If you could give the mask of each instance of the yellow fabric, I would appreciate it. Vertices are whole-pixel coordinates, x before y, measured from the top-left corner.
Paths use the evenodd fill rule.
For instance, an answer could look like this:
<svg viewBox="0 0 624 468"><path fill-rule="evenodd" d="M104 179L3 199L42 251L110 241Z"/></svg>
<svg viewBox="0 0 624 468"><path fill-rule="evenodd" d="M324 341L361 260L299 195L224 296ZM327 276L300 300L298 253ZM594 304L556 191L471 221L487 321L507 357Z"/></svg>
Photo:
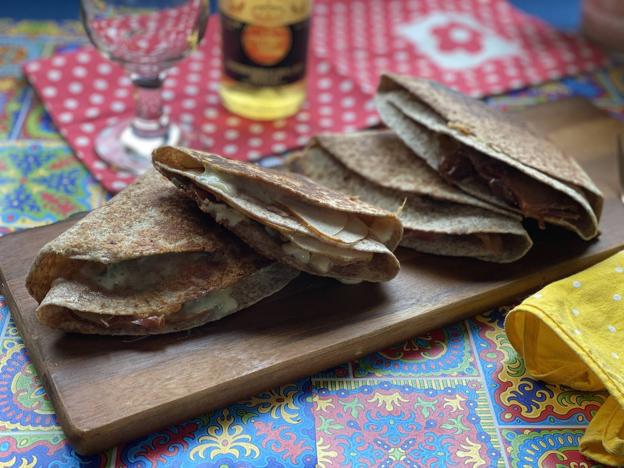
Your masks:
<svg viewBox="0 0 624 468"><path fill-rule="evenodd" d="M624 465L624 250L608 259L584 271L549 285L527 299L508 314L505 323L505 330L512 345L525 361L527 372L534 377L555 384L561 384L580 390L608 390L611 396L593 418L581 442L581 450L585 455L605 464Z"/></svg>
<svg viewBox="0 0 624 468"><path fill-rule="evenodd" d="M624 412L622 408L615 398L611 396L605 402L593 418L580 443L580 450L587 456L601 463L611 465L624 465Z"/></svg>

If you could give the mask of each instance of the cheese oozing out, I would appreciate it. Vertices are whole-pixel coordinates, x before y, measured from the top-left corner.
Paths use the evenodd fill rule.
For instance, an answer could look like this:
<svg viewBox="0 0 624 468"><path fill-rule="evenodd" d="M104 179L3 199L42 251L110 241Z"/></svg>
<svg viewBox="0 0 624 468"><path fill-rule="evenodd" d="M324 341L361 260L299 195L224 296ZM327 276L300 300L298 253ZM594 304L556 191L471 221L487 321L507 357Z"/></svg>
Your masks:
<svg viewBox="0 0 624 468"><path fill-rule="evenodd" d="M213 254L202 252L194 253L176 253L155 255L133 259L105 265L90 263L86 263L78 272L77 280L89 282L97 289L108 292L117 291L145 291L160 287L184 270L184 265L208 261ZM208 312L215 316L215 320L231 313L237 309L238 305L235 299L231 295L231 288L208 292L199 298L184 303L180 310L167 316L168 321L176 322L189 319L198 314ZM77 317L108 328L113 325L136 324L136 320L155 319L159 318L157 311L149 317L144 317L140 315L118 315L80 311L74 311Z"/></svg>
<svg viewBox="0 0 624 468"><path fill-rule="evenodd" d="M193 253L170 253L137 258L109 264L85 263L77 274L101 290L110 291L122 289L143 290L148 290L165 283L180 271L184 270L184 266L193 263L208 261L212 254L205 252L197 252Z"/></svg>
<svg viewBox="0 0 624 468"><path fill-rule="evenodd" d="M200 316L209 314L211 320L218 320L236 311L239 305L236 300L232 297L232 288L226 288L226 289L210 292L195 299L184 303L179 311L165 316L156 314L156 313L146 317L135 315L122 315L100 314L91 312L77 311L73 311L74 315L82 319L103 327L108 328L119 326L135 325L145 327L150 319L154 324L150 328L159 328L165 325L165 323L177 323L192 320Z"/></svg>
<svg viewBox="0 0 624 468"><path fill-rule="evenodd" d="M235 204L237 197L243 196L249 200L251 198L255 203L268 210L279 218L289 214L303 227L311 233L338 243L353 244L363 239L376 240L382 243L389 241L393 233L392 225L380 218L375 218L368 224L358 216L354 214L334 209L323 208L294 197L279 193L268 187L262 187L251 183L245 184L226 174L222 174L206 166L203 172L191 174L197 181L208 186Z"/></svg>
<svg viewBox="0 0 624 468"><path fill-rule="evenodd" d="M269 187L263 187L253 184L245 184L226 174L222 174L206 166L203 172L197 172L189 176L199 182L208 186L230 203L237 206L237 198L243 197L261 210L270 210L272 220L277 224L291 231L293 220L300 229L306 231L309 235L326 240L330 243L349 246L365 239L370 242L386 243L391 239L394 232L392 224L381 218L374 218L367 223L357 215L339 210L323 208L296 198L276 192ZM228 224L233 225L238 224L242 219L232 214L223 206L208 209L218 221L227 220ZM244 216L239 210L233 209L237 213Z"/></svg>
<svg viewBox="0 0 624 468"><path fill-rule="evenodd" d="M246 219L247 219L243 214L223 203L210 201L204 201L201 206L202 210L212 215L218 223L233 227Z"/></svg>
<svg viewBox="0 0 624 468"><path fill-rule="evenodd" d="M178 311L167 314L158 314L157 310L150 314L112 315L114 314L88 312L79 310L71 310L75 317L105 328L124 328L130 326L152 329L158 329L170 324L189 322L198 323L217 320L249 306L281 289L289 282L297 276L298 271L277 262L273 262L243 278L226 288L209 291L198 297L184 302ZM136 262L131 260L111 265L117 272L128 270L118 277L117 288L134 287L134 280L140 272L136 267ZM153 257L177 256L183 259L195 254L166 254ZM150 266L154 267L161 259L147 257Z"/></svg>
<svg viewBox="0 0 624 468"><path fill-rule="evenodd" d="M174 314L176 319L189 319L200 314L210 311L213 319L217 320L230 314L237 309L238 305L237 301L232 296L232 288L226 288L221 290L210 292L194 300L186 302L183 306L180 311Z"/></svg>

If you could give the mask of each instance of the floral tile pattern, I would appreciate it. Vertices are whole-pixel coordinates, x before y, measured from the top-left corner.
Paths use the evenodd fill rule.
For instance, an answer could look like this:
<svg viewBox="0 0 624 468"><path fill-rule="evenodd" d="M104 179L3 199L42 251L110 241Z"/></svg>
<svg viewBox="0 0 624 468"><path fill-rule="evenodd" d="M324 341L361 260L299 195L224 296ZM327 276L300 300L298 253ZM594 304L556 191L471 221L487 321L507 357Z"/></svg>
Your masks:
<svg viewBox="0 0 624 468"><path fill-rule="evenodd" d="M19 140L32 140L63 141L61 136L57 131L49 114L47 113L38 97L33 92L25 104L27 106L23 113L23 117L17 121L11 132L12 136Z"/></svg>
<svg viewBox="0 0 624 468"><path fill-rule="evenodd" d="M579 442L583 434L583 429L558 430L533 428L525 429L505 429L501 431L503 441L511 466L519 468L532 468L536 467L549 468L560 468L565 467L586 468L603 466L583 456L578 450Z"/></svg>
<svg viewBox="0 0 624 468"><path fill-rule="evenodd" d="M4 324L2 332L2 339L11 339L17 343L22 344L23 342L22 338L14 322L10 316L10 310L8 306L4 302L3 296L0 296L1 300L0 301L0 311L6 312L7 319Z"/></svg>
<svg viewBox="0 0 624 468"><path fill-rule="evenodd" d="M314 413L316 425L317 447L320 466L424 466L435 467L458 466L503 466L501 454L485 395L478 380L448 379L397 381L383 382L360 380L316 381L314 387Z"/></svg>
<svg viewBox="0 0 624 468"><path fill-rule="evenodd" d="M476 376L478 372L475 364L466 329L464 323L458 323L408 340L367 356L353 363L353 371L354 377L368 377L389 375L398 377L403 376L412 376L416 377L427 376Z"/></svg>
<svg viewBox="0 0 624 468"><path fill-rule="evenodd" d="M250 399L211 413L205 416L154 434L119 449L118 460L125 466L147 466L158 464L164 466L191 467L196 465L250 467L262 466L281 467L299 466L310 467L316 466L314 422L311 409L312 405L309 397L310 381L306 380L260 393Z"/></svg>
<svg viewBox="0 0 624 468"><path fill-rule="evenodd" d="M88 468L106 467L111 453L102 454L89 457L85 457L76 453L73 448L66 443L62 432L37 433L17 432L11 434L0 435L0 466L14 467L38 467L42 466L73 467L78 466Z"/></svg>
<svg viewBox="0 0 624 468"><path fill-rule="evenodd" d="M0 226L9 229L24 229L60 220L80 211L87 211L102 204L106 200L107 194L76 159L64 143L20 142L0 142Z"/></svg>
<svg viewBox="0 0 624 468"><path fill-rule="evenodd" d="M1 344L0 371L0 416L0 431L16 430L21 431L46 431L59 429L53 408L38 378L34 367L28 358L28 354L23 344L14 339L3 339Z"/></svg>
<svg viewBox="0 0 624 468"><path fill-rule="evenodd" d="M0 295L0 340L5 338L6 331L9 325L10 320L11 321L9 308L3 296Z"/></svg>
<svg viewBox="0 0 624 468"><path fill-rule="evenodd" d="M19 37L0 36L0 77L5 76L14 76L18 74L22 62L36 58L41 56L44 48L44 41L35 39L31 39Z"/></svg>
<svg viewBox="0 0 624 468"><path fill-rule="evenodd" d="M22 116L24 107L28 107L26 100L29 93L28 88L24 80L13 76L7 77L0 77L0 140L10 139L14 131L17 127L21 116Z"/></svg>
<svg viewBox="0 0 624 468"><path fill-rule="evenodd" d="M287 384L92 457L80 457L67 442L56 421L54 412L3 299L0 295L0 466L181 467L432 466L592 467L592 462L583 458L576 449L584 428L606 396L601 393L577 392L536 382L525 375L525 367L508 343L503 330L504 308L419 336L294 383ZM79 23L0 22L0 234L53 222L100 205L108 197L64 145L46 113L22 79L17 64L24 59L73 48L84 39ZM572 95L586 96L621 119L624 115L624 67L617 67L588 76L570 78L488 99L489 103L507 111Z"/></svg>

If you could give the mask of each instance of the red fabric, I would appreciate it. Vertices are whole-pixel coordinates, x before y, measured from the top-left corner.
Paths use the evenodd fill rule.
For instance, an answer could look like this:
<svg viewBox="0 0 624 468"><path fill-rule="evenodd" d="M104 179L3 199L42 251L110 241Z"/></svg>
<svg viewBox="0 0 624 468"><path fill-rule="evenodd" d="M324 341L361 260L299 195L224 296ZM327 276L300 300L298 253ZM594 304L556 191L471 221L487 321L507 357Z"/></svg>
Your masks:
<svg viewBox="0 0 624 468"><path fill-rule="evenodd" d="M502 0L316 0L308 76L308 99L302 111L292 118L269 123L255 122L229 114L220 104L217 92L221 68L220 41L216 17L211 18L206 36L199 50L173 69L166 81L164 95L173 120L192 124L201 137L203 149L237 159L255 159L305 144L310 136L322 132L343 132L369 126L379 122L372 99L379 74L385 70L431 78L473 95L495 93L596 68L605 64L605 58L600 51L581 38L560 33L540 22L519 12ZM42 98L58 129L92 173L109 191L117 192L133 180L131 175L108 166L98 158L93 149L93 139L101 129L121 118L131 116L133 107L130 82L118 66L105 60L92 47L77 52L28 63L24 67L26 75Z"/></svg>
<svg viewBox="0 0 624 468"><path fill-rule="evenodd" d="M291 148L304 145L312 135L323 132L337 132L350 131L377 123L378 119L371 97L362 92L353 80L338 74L330 63L311 54L308 74L309 96L302 110L292 118L270 122L256 122L232 115L221 106L217 92L221 67L218 27L215 18L211 18L206 37L199 49L174 69L165 81L164 95L172 120L191 123L201 135L203 149L237 159L257 159L263 155L279 153ZM105 59L94 48L86 47L80 51L28 63L24 67L26 75L42 99L56 126L92 174L111 192L118 192L134 179L132 175L109 166L98 158L93 147L94 138L105 126L132 115L133 102L131 84L121 68Z"/></svg>
<svg viewBox="0 0 624 468"><path fill-rule="evenodd" d="M504 0L358 0L350 1L315 0L313 39L314 48L320 56L335 64L340 73L354 77L367 93L374 92L380 73L387 71L429 78L475 96L499 93L511 89L596 69L606 64L605 55L582 37L559 32L537 19L521 13Z"/></svg>

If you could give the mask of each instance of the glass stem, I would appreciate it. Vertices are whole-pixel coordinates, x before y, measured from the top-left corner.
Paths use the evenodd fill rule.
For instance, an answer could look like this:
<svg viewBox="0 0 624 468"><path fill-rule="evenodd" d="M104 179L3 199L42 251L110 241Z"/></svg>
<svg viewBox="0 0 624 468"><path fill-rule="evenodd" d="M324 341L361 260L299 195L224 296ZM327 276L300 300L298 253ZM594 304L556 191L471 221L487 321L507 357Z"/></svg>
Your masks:
<svg viewBox="0 0 624 468"><path fill-rule="evenodd" d="M146 77L135 75L131 75L131 79L134 86L135 94L135 116L131 124L132 131L137 137L147 139L160 139L165 140L169 129L169 118L165 115L163 107L162 86L165 75L161 74L153 77Z"/></svg>

